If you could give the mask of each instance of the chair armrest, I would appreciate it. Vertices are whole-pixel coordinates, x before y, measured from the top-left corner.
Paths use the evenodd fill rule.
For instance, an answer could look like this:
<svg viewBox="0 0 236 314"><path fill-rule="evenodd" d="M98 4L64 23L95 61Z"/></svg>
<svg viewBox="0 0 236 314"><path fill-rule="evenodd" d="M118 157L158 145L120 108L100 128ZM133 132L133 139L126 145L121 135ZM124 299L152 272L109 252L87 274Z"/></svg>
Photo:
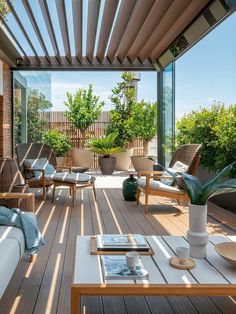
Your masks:
<svg viewBox="0 0 236 314"><path fill-rule="evenodd" d="M56 166L53 168L58 169L68 169L69 171L70 174L71 172L71 168L73 167L69 166Z"/></svg>
<svg viewBox="0 0 236 314"><path fill-rule="evenodd" d="M45 171L45 169L41 168L25 168L25 170L32 171L41 171L43 174Z"/></svg>
<svg viewBox="0 0 236 314"><path fill-rule="evenodd" d="M148 175L153 174L162 175L163 173L163 171L138 171L138 177L140 177L144 175Z"/></svg>
<svg viewBox="0 0 236 314"><path fill-rule="evenodd" d="M35 212L35 197L34 193L22 193L6 192L1 192L0 195L0 199L29 199L31 211Z"/></svg>
<svg viewBox="0 0 236 314"><path fill-rule="evenodd" d="M150 179L158 179L156 178L161 179L173 179L173 177L176 178L182 178L182 176L177 175L179 176L157 176L153 175L155 176L146 176L146 190L149 190L150 188Z"/></svg>

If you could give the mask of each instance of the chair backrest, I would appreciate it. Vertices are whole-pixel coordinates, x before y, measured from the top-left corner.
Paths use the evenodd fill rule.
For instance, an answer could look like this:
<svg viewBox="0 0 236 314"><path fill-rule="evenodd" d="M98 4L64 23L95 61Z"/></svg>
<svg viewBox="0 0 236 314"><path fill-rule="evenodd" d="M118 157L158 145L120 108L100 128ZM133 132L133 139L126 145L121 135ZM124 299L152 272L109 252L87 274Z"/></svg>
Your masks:
<svg viewBox="0 0 236 314"><path fill-rule="evenodd" d="M72 150L72 154L73 166L82 167L86 167L91 168L92 164L92 155L91 151L83 149L73 148Z"/></svg>
<svg viewBox="0 0 236 314"><path fill-rule="evenodd" d="M195 175L196 172L200 162L200 155L201 145L199 144L184 144L186 145L181 145L175 152L170 162L169 167L172 167L176 161L179 161L187 165L188 167L188 171L186 172L192 175Z"/></svg>
<svg viewBox="0 0 236 314"><path fill-rule="evenodd" d="M55 154L53 150L50 146L46 144L36 143L25 143L21 144L17 144L15 148L19 167L24 177L26 177L26 173L24 167L24 160L26 159L30 159L47 158L50 164L52 164L55 168L57 165L57 163Z"/></svg>

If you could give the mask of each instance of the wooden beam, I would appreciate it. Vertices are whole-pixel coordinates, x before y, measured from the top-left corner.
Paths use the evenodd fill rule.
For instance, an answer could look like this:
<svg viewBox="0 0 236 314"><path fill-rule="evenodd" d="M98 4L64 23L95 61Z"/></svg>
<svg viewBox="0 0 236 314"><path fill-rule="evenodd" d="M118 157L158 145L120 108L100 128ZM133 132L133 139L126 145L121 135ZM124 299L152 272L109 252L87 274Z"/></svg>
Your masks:
<svg viewBox="0 0 236 314"><path fill-rule="evenodd" d="M130 18L129 22L126 28L118 49L117 52L117 56L121 62L122 63L123 63L131 46L138 34L138 33L142 26L155 1L153 0L138 0Z"/></svg>
<svg viewBox="0 0 236 314"><path fill-rule="evenodd" d="M100 0L88 0L88 8L87 25L87 29L86 48L86 57L88 58L89 62L93 63L94 49L96 37L98 20L100 7Z"/></svg>
<svg viewBox="0 0 236 314"><path fill-rule="evenodd" d="M57 58L58 63L62 63L60 54L55 34L53 27L52 21L50 15L48 5L46 0L39 0L39 3L42 13L47 29L50 40L55 54L56 60Z"/></svg>
<svg viewBox="0 0 236 314"><path fill-rule="evenodd" d="M106 0L105 4L104 9L101 26L99 38L98 42L98 46L96 55L98 59L102 64L103 61L105 52L108 42L113 23L118 5L119 1L117 0L109 1L111 0Z"/></svg>
<svg viewBox="0 0 236 314"><path fill-rule="evenodd" d="M44 51L45 57L50 64L51 62L51 60L46 46L37 23L33 12L29 3L29 0L22 0L22 2L29 18L34 29L35 33L43 51Z"/></svg>
<svg viewBox="0 0 236 314"><path fill-rule="evenodd" d="M69 38L69 34L68 29L66 12L65 5L65 0L56 0L56 4L59 21L60 28L63 41L64 48L66 57L70 64L72 62L70 45Z"/></svg>
<svg viewBox="0 0 236 314"><path fill-rule="evenodd" d="M131 15L136 3L136 0L122 0L117 17L115 23L111 37L110 42L108 47L107 56L111 63L112 63L116 55L117 50L121 41Z"/></svg>
<svg viewBox="0 0 236 314"><path fill-rule="evenodd" d="M152 34L166 12L169 8L172 2L172 0L160 0L155 2L152 8L142 26L136 38L130 48L127 54L128 59L132 62L136 59L139 53L144 46L148 39Z"/></svg>
<svg viewBox="0 0 236 314"><path fill-rule="evenodd" d="M83 9L83 4L82 0L72 0L73 17L74 37L75 47L76 57L80 63L81 61L82 63L82 37L83 17L83 13L82 15Z"/></svg>
<svg viewBox="0 0 236 314"><path fill-rule="evenodd" d="M15 19L17 23L24 35L35 56L35 58L40 65L41 61L28 35L28 34L20 20L10 0L6 0L6 2Z"/></svg>

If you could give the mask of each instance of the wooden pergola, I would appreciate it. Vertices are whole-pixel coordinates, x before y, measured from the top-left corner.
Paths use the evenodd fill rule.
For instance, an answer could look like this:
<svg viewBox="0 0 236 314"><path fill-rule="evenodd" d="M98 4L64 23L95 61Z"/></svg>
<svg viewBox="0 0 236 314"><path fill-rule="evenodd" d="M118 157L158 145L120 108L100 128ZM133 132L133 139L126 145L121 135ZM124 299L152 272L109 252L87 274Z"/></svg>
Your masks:
<svg viewBox="0 0 236 314"><path fill-rule="evenodd" d="M0 49L0 57L7 60L12 68L43 69L120 69L161 70L192 45L233 11L231 5L233 1L223 0L119 0L55 0L56 11L52 11L47 0L35 0L43 18L40 22L45 24L47 32L47 40L38 19L32 6L33 2L28 0L21 0L21 12L13 1L5 0L11 15L33 54L28 55L21 39L16 31L9 22L0 15L0 38L1 42ZM23 17L22 9L30 22L35 36L27 28L26 22ZM63 53L59 46L57 34L61 36L63 44ZM68 6L72 9L72 19L68 19ZM52 16L57 15L59 25L55 25L55 21ZM49 53L49 41L53 50L53 54ZM37 46L40 45L43 55L39 54ZM71 34L69 28L73 29L73 41ZM36 46L35 38L38 42Z"/></svg>

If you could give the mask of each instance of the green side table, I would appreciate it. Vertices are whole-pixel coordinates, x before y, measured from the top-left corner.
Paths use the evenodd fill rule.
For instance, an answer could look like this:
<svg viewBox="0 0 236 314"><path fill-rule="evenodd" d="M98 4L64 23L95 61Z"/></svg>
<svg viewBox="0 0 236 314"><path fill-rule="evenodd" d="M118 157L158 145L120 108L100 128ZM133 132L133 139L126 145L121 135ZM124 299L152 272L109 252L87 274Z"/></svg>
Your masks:
<svg viewBox="0 0 236 314"><path fill-rule="evenodd" d="M127 201L136 201L137 188L138 184L137 183L137 179L133 177L135 176L132 174L130 174L130 177L124 180L123 183L123 188L122 190L124 199Z"/></svg>

